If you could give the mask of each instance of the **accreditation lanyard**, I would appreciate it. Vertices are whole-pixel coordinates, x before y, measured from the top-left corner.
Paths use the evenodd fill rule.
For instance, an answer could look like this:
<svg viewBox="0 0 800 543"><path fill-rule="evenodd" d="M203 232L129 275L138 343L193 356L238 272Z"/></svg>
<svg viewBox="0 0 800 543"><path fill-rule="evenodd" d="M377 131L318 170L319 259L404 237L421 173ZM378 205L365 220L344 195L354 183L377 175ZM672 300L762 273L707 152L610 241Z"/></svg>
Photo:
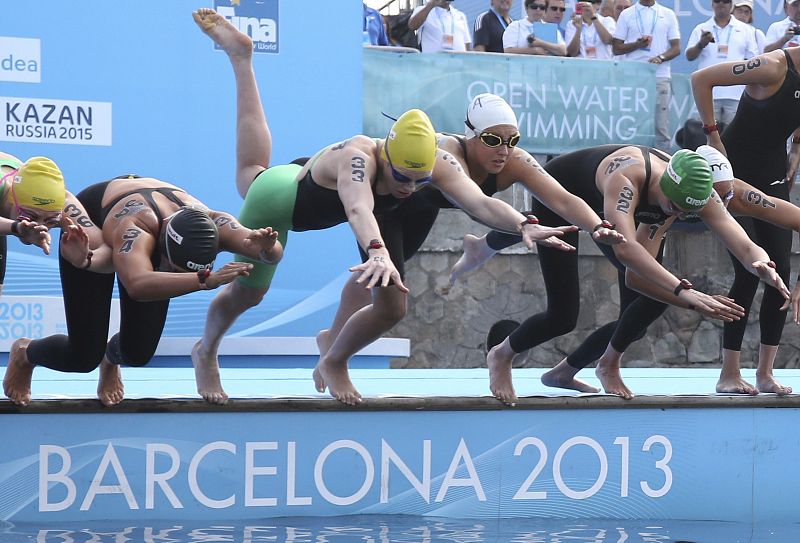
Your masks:
<svg viewBox="0 0 800 543"><path fill-rule="evenodd" d="M583 27L581 35L581 42L586 46L587 44L591 46L595 46L598 38L598 34L596 28L591 24L582 23ZM591 34L591 39L589 39L587 34Z"/></svg>
<svg viewBox="0 0 800 543"><path fill-rule="evenodd" d="M732 25L730 21L726 27L721 34L727 37L723 41L720 36L717 25L714 23L712 26L712 30L715 37L715 41L717 48L717 57L727 57L728 55L729 42L730 40L732 29Z"/></svg>
<svg viewBox="0 0 800 543"><path fill-rule="evenodd" d="M454 39L455 29L454 20L455 18L452 12L444 9L445 8L438 8L437 16L442 30L442 45L443 49L454 50ZM450 33L448 34L445 28L445 22L443 18L442 12L448 12L450 15Z"/></svg>
<svg viewBox="0 0 800 543"><path fill-rule="evenodd" d="M658 17L657 5L652 7L652 13L653 15L651 27L649 34L644 32L644 23L642 13L645 9L649 8L638 3L636 7L637 27L640 33L640 36L649 36L651 39L651 46L654 32ZM650 46L648 46L649 51Z"/></svg>
<svg viewBox="0 0 800 543"><path fill-rule="evenodd" d="M501 25L504 30L507 28L508 24L502 16L493 9L489 8L495 15L500 22Z"/></svg>

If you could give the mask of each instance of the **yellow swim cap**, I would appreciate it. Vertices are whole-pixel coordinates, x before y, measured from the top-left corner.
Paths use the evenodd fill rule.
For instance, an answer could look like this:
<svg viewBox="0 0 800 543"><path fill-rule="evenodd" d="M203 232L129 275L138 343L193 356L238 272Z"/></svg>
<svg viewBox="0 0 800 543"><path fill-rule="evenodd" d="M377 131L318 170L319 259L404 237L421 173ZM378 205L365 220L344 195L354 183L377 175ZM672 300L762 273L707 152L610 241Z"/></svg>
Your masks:
<svg viewBox="0 0 800 543"><path fill-rule="evenodd" d="M45 157L32 157L22 164L13 179L12 189L16 204L21 207L46 211L61 211L65 204L65 186L62 173L56 164L51 160Z"/></svg>
<svg viewBox="0 0 800 543"><path fill-rule="evenodd" d="M434 129L428 116L422 111L418 109L413 109L406 112L398 118L392 126L386 139L386 147L388 147L392 165L396 167L401 167L411 170L424 172L433 170L436 156L437 142ZM385 146L381 155L386 159Z"/></svg>

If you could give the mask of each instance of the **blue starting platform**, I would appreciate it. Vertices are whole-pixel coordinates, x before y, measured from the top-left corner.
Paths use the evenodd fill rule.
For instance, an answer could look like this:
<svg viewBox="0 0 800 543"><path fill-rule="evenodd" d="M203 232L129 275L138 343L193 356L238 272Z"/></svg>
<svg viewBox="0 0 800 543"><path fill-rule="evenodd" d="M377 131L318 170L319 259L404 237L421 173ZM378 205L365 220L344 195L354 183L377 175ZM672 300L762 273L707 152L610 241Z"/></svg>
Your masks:
<svg viewBox="0 0 800 543"><path fill-rule="evenodd" d="M104 409L95 398L96 374L64 374L36 368L31 406L22 408L0 401L3 442L7 444L0 453L0 519L15 523L80 522L113 519L130 521L214 519L236 521L274 517L357 515L408 515L434 517L496 519L509 517L627 519L739 522L797 522L800 506L795 498L800 479L797 458L800 447L800 397L767 395L748 397L711 394L718 375L717 369L623 369L623 378L638 395L630 401L602 394L578 394L542 386L540 369L514 369L516 389L522 398L512 409L489 397L486 369L416 370L353 368L352 377L365 399L358 407L347 407L314 390L309 368L265 367L226 367L223 360L222 379L231 400L224 406L212 406L198 399L191 367L124 368L126 399L118 406ZM776 371L781 381L800 391L800 371ZM584 378L597 385L591 371Z"/></svg>

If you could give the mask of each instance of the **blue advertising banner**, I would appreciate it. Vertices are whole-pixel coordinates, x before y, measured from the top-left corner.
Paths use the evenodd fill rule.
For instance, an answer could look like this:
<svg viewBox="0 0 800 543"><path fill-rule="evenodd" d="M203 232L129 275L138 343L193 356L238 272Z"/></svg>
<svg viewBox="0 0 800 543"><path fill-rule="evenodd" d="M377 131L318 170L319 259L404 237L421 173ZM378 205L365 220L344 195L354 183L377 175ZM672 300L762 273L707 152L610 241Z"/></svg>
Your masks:
<svg viewBox="0 0 800 543"><path fill-rule="evenodd" d="M443 132L463 133L466 106L475 95L489 91L503 96L513 107L518 117L523 147L534 153L558 154L605 143L653 144L654 130L655 85L653 75L653 65L629 62L613 62L474 53L425 55L365 48L364 53L364 132L375 137L384 137L391 123L382 113L396 115L414 106L428 112L436 129ZM695 110L688 74L673 74L670 110L670 127L674 133Z"/></svg>
<svg viewBox="0 0 800 543"><path fill-rule="evenodd" d="M235 188L235 87L229 60L193 23L191 12L210 5L254 39L254 67L274 144L271 164L284 164L361 132L361 2L261 0L175 0L153 3L82 0L66 3L32 0L4 4L0 43L0 150L24 159L38 155L50 156L61 168L73 194L91 184L129 173L155 177L181 186L212 207L237 214L242 202ZM329 324L347 268L360 261L349 226L342 225L331 230L293 235L266 301L239 321L231 332L245 335L310 336ZM10 260L2 295L29 296L61 296L57 260L10 240ZM173 300L165 335L196 336L202 332L204 311L214 293L198 293ZM324 43L333 45L323 54L316 39L324 28ZM26 328L32 321L10 320L8 324ZM0 345L17 338L8 334L0 339ZM218 266L230 259L230 255L221 255ZM47 313L45 322L59 319Z"/></svg>
<svg viewBox="0 0 800 543"><path fill-rule="evenodd" d="M798 502L788 499L800 481L795 465L799 437L784 431L797 423L798 409L623 409L508 411L337 412L8 415L3 420L4 436L30 436L0 451L0 519L12 522L56 522L101 519L235 519L309 515L398 514L466 518L528 517L710 520L739 522L797 520Z"/></svg>
<svg viewBox="0 0 800 543"><path fill-rule="evenodd" d="M557 154L604 143L631 143L651 145L654 139L655 65L639 63L472 53L442 53L428 55L364 49L364 132L376 137L385 135L390 123L380 112L396 115L414 106L428 112L437 131L463 133L466 106L473 97L484 92L492 92L505 98L515 110L519 121L523 147L537 153Z"/></svg>

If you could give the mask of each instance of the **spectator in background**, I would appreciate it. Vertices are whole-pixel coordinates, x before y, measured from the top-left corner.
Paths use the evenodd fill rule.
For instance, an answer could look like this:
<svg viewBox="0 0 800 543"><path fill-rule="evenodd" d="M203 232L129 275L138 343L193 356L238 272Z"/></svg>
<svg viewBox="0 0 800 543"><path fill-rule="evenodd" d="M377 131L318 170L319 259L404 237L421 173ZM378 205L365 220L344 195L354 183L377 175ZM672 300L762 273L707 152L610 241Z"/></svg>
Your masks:
<svg viewBox="0 0 800 543"><path fill-rule="evenodd" d="M620 14L626 9L631 6L631 0L614 0L613 5L614 14L614 18L618 21Z"/></svg>
<svg viewBox="0 0 800 543"><path fill-rule="evenodd" d="M749 59L759 54L754 32L750 27L732 16L732 0L712 0L711 4L713 15L710 19L697 25L691 33L685 53L687 60L691 61L698 60L700 69L726 61ZM716 86L713 91L714 114L717 121L728 124L732 121L737 109L744 85Z"/></svg>
<svg viewBox="0 0 800 543"><path fill-rule="evenodd" d="M565 32L561 25L565 14L566 9L565 0L549 0L547 3L547 8L544 17L544 22L555 24L558 28L563 39Z"/></svg>
<svg viewBox="0 0 800 543"><path fill-rule="evenodd" d="M800 18L800 0L794 0L790 2L784 1L784 11L788 17L770 25L766 34L764 52L770 52L779 49L800 46Z"/></svg>
<svg viewBox="0 0 800 543"><path fill-rule="evenodd" d="M622 60L649 62L657 65L656 76L655 147L666 152L670 150L671 133L669 129L669 105L671 98L671 72L669 62L680 54L680 36L677 18L673 10L659 4L654 0L640 0L636 4L622 12L618 19L612 42L613 54L621 56Z"/></svg>
<svg viewBox="0 0 800 543"><path fill-rule="evenodd" d="M567 55L573 57L592 58L606 60L613 60L613 54L611 48L612 34L615 30L616 22L611 16L605 17L594 11L599 8L602 0L593 0L589 2L580 2L576 4L575 13L572 20L572 24L568 25L566 32Z"/></svg>
<svg viewBox="0 0 800 543"><path fill-rule="evenodd" d="M513 21L504 32L503 39L504 52L519 54L566 56L566 45L556 25L544 22L543 18L548 5L544 0L525 0L526 18ZM550 34L545 39L544 33Z"/></svg>
<svg viewBox="0 0 800 543"><path fill-rule="evenodd" d="M473 50L477 51L503 53L503 35L505 30L512 21L509 15L513 0L491 0L490 9L478 15L475 20L473 42Z"/></svg>
<svg viewBox="0 0 800 543"><path fill-rule="evenodd" d="M602 0L601 6L599 11L599 15L605 17L612 17L616 21L614 10L614 0Z"/></svg>
<svg viewBox="0 0 800 543"><path fill-rule="evenodd" d="M471 49L471 38L466 15L452 6L452 0L428 0L426 4L415 8L408 22L409 29L416 31L423 53L428 53L444 51L465 51Z"/></svg>
<svg viewBox="0 0 800 543"><path fill-rule="evenodd" d="M753 21L753 0L740 0L734 2L733 16L738 20L749 25L754 31L759 54L763 53L766 42L766 38L764 32L760 29L754 26Z"/></svg>
<svg viewBox="0 0 800 543"><path fill-rule="evenodd" d="M373 45L386 46L390 45L386 28L385 22L381 14L373 8L368 7L364 2L363 5L363 45Z"/></svg>

